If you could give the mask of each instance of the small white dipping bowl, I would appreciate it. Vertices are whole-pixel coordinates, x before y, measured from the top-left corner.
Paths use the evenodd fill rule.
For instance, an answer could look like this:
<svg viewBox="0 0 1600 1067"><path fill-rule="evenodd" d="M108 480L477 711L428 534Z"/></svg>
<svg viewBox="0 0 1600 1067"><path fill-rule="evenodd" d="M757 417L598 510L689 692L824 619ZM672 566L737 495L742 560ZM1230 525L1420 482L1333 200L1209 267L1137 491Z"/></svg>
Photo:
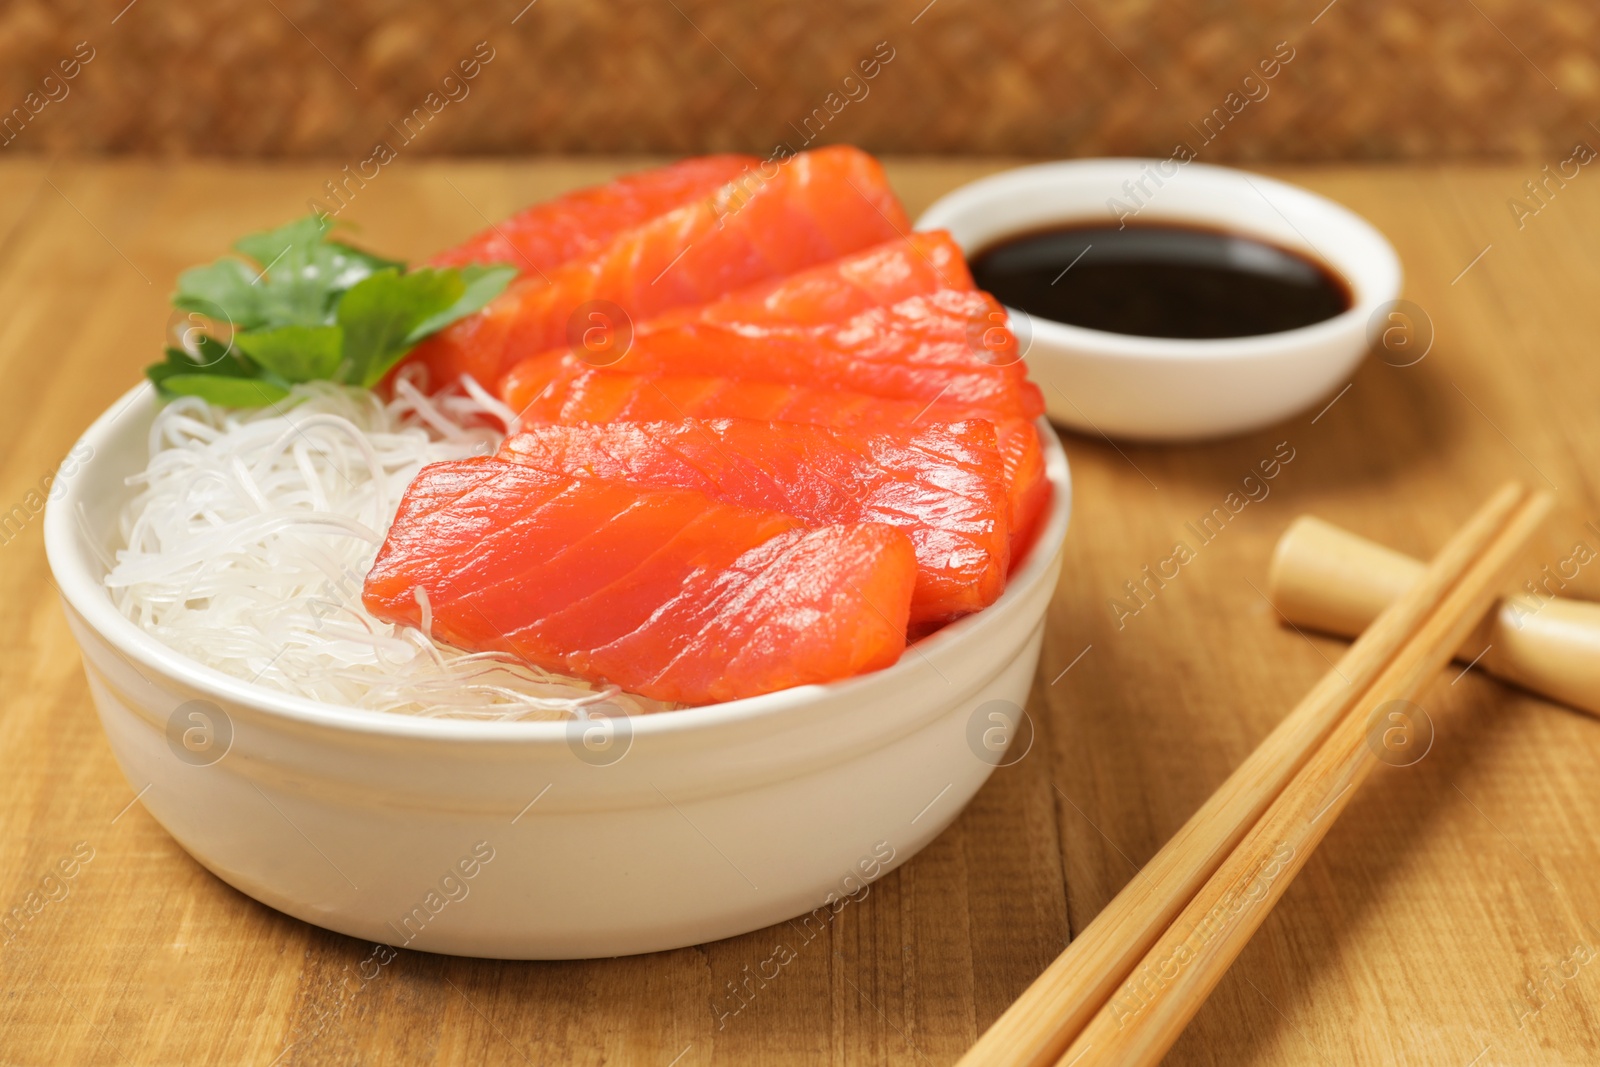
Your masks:
<svg viewBox="0 0 1600 1067"><path fill-rule="evenodd" d="M200 665L154 639L116 610L103 584L103 557L116 547L116 516L130 495L124 479L145 466L155 398L143 387L115 405L83 435L94 456L47 507L45 544L103 727L131 789L181 846L225 882L275 909L353 937L435 952L498 958L579 958L650 952L736 935L812 911L805 928L823 926L885 871L907 860L949 824L1001 761L1012 762L1033 738L1022 713L1037 664L1046 609L1056 586L1070 507L1069 471L1059 443L1041 419L1054 498L1039 540L996 603L922 641L886 670L834 684L802 687L735 702L615 721L610 736L585 737L583 723L446 721L351 709L291 697Z"/></svg>
<svg viewBox="0 0 1600 1067"><path fill-rule="evenodd" d="M1373 226L1344 207L1296 186L1230 168L1154 159L1093 159L1026 166L978 180L939 199L917 222L918 229L948 229L969 257L1007 238L1062 224L1115 224L1130 207L1129 223L1180 223L1237 232L1314 257L1341 274L1353 291L1354 306L1332 319L1298 329L1243 338L1190 340L1133 336L1079 327L1008 309L1052 420L1080 431L1145 440L1201 439L1250 431L1296 414L1343 384L1369 347L1368 320L1400 294L1401 267L1392 246Z"/></svg>

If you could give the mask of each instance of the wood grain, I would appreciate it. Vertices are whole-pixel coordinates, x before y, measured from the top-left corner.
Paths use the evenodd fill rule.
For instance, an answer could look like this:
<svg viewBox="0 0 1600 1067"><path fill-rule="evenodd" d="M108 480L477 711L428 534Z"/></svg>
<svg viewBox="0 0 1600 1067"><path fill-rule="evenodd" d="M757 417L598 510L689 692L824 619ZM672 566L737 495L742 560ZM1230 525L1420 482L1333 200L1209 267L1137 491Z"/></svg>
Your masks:
<svg viewBox="0 0 1600 1067"><path fill-rule="evenodd" d="M1600 364L1591 353L1600 325L1600 185L1574 181L1519 232L1504 205L1528 177L1520 168L1274 170L1350 205L1392 236L1407 267L1407 295L1430 315L1437 337L1427 359L1406 369L1369 359L1334 405L1245 438L1174 448L1067 438L1076 485L1074 522L1031 709L1040 737L1026 759L999 772L949 831L844 913L740 1013L718 1026L710 1002L793 934L783 926L697 948L639 958L557 964L480 962L401 952L364 985L356 975L373 947L287 919L228 889L189 859L135 801L103 741L44 562L37 519L0 547L0 914L20 906L28 916L0 946L0 1063L641 1063L945 1064L955 1059L1242 759L1344 646L1278 626L1260 590L1276 536L1305 510L1418 557L1431 554L1490 488L1509 477L1554 487L1558 504L1531 558L1556 563L1600 521ZM1167 1058L1169 1064L1570 1064L1600 1060L1600 858L1597 723L1482 677L1447 670L1421 701L1438 729L1430 755L1412 768L1379 768ZM62 163L0 165L0 511L23 500L92 418L129 385L160 342L172 276L245 230L290 217L336 168ZM348 211L375 249L415 257L537 197L626 169L628 161L429 164L403 160L364 190ZM1107 606L1282 441L1295 451L1277 477L1136 614ZM900 162L890 172L914 213L951 186L1004 164ZM32 914L28 896L81 842L94 854ZM1600 565L1588 565L1563 593L1600 599Z"/></svg>
<svg viewBox="0 0 1600 1067"><path fill-rule="evenodd" d="M1298 766L1286 787L1251 824L1197 893L1167 877L1150 877L1170 897L1187 903L1060 1056L1060 1065L1090 1067L1147 1067L1161 1061L1353 798L1361 784L1382 764L1411 766L1431 749L1430 722L1414 704L1494 601L1495 590L1510 579L1526 544L1549 510L1552 497L1542 490L1529 499L1520 485L1509 483L1512 499L1523 495L1521 503L1492 527L1492 539L1475 530L1500 508L1493 499L1436 555L1419 590L1433 577L1449 583L1433 612L1407 628L1404 641L1363 694L1342 702L1342 716L1329 732L1312 726L1302 704L1225 783L1221 792L1231 792L1235 782L1257 772L1259 753L1274 746L1280 733L1298 734L1301 745L1310 750L1303 765L1289 759L1269 760L1265 778L1277 777L1273 764ZM1365 687L1363 658L1383 655L1375 641L1407 607L1403 599L1359 638L1320 685ZM1142 892L1147 874L1172 852L1206 855L1205 837L1233 833L1197 816L1144 870L1136 886ZM1398 704L1406 705L1415 744L1401 755L1387 733L1375 740L1370 717ZM1119 915L1122 893L1101 914ZM1092 945L1098 920L1078 938Z"/></svg>

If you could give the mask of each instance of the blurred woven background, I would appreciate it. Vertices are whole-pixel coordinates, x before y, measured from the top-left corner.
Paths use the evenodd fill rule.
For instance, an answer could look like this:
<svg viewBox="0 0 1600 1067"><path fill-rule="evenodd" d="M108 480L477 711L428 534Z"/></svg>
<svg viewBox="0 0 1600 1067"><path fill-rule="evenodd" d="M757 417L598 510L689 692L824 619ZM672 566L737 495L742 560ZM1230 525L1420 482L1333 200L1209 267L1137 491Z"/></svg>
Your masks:
<svg viewBox="0 0 1600 1067"><path fill-rule="evenodd" d="M1278 3L1271 0L1066 0L800 3L775 0L502 0L350 0L336 5L300 0L24 2L0 4L0 105L12 116L2 152L362 158L418 106L484 40L494 56L405 151L464 154L768 151L781 139L799 147L803 118L824 109L817 142L850 141L879 152L1027 155L1169 154L1178 140L1200 143L1192 129L1285 40L1295 57L1199 154L1207 160L1398 160L1521 157L1557 162L1582 138L1600 144L1600 7L1577 0L1348 0ZM842 109L844 80L881 42L894 56ZM43 82L81 41L94 53L71 81Z"/></svg>

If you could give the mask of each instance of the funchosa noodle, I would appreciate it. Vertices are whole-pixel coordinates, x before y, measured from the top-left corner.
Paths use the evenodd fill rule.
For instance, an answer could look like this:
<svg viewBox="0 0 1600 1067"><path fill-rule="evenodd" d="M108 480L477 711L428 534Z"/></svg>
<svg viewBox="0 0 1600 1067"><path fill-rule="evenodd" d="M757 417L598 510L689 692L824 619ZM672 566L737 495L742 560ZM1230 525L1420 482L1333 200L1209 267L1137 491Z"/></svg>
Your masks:
<svg viewBox="0 0 1600 1067"><path fill-rule="evenodd" d="M610 713L659 710L657 703L540 670L504 654L462 652L434 641L422 630L374 619L361 604L362 582L409 482L425 464L492 452L517 421L513 412L468 378L447 392L426 395L402 375L387 402L369 390L318 382L297 385L291 397L270 407L245 411L220 408L192 396L165 403L150 428L148 467L129 480L136 493L120 514L120 544L105 581L120 611L163 642L212 668L285 693L349 707L431 716L500 719L580 717L602 700Z"/></svg>

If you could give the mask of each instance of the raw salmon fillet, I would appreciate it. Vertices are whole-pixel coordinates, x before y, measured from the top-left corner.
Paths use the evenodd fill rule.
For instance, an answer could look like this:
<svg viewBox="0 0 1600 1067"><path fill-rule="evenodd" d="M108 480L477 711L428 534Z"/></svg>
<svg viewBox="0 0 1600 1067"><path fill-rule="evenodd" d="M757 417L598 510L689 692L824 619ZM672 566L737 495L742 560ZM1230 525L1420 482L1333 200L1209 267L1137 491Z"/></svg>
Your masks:
<svg viewBox="0 0 1600 1067"><path fill-rule="evenodd" d="M900 236L909 231L909 221L876 161L856 148L835 146L800 154L772 167L771 177L760 165L704 197L622 232L597 251L539 276L523 275L487 307L422 342L408 358L426 365L435 386L453 382L465 372L492 387L514 361L565 344L592 323L584 307L603 300L637 324L673 308L704 303L727 292L770 278L782 276ZM617 329L616 313L608 307L600 311L602 328Z"/></svg>
<svg viewBox="0 0 1600 1067"><path fill-rule="evenodd" d="M800 385L718 377L641 376L577 366L565 368L534 397L508 397L526 425L542 423L605 423L619 421L660 421L684 418L734 418L814 424L846 429L903 431L918 425L984 419L994 423L1007 486L1010 554L1013 567L1028 546L1050 497L1039 434L1030 420L1000 415L991 409L949 403L894 400L850 391L813 389Z"/></svg>
<svg viewBox="0 0 1600 1067"><path fill-rule="evenodd" d="M638 335L622 357L607 361L608 368L633 374L728 377L844 390L904 400L939 401L986 408L1004 416L1034 418L1043 412L1042 395L1026 375L1015 337L1004 327L1005 311L987 293L941 289L888 306L871 308L841 323L812 326L688 322ZM518 409L539 395L555 377L587 362L575 351L556 349L519 362L501 382L501 396Z"/></svg>
<svg viewBox="0 0 1600 1067"><path fill-rule="evenodd" d="M547 273L574 259L595 253L619 234L684 205L712 196L717 190L761 162L753 156L715 155L689 159L667 166L621 177L607 184L581 189L533 206L428 259L428 264L435 267L504 263L533 274Z"/></svg>
<svg viewBox="0 0 1600 1067"><path fill-rule="evenodd" d="M433 636L463 649L505 651L543 668L610 683L654 699L693 704L742 698L796 685L831 681L891 665L902 653L917 560L906 534L882 523L858 523L807 528L785 514L721 503L693 490L644 488L590 478L575 478L488 457L430 464L411 483L364 586L363 602L380 619L420 627L425 598Z"/></svg>
<svg viewBox="0 0 1600 1067"><path fill-rule="evenodd" d="M960 249L946 230L913 233L802 271L749 286L702 305L680 309L635 326L640 334L690 321L725 323L820 325L842 321L867 310L944 289L974 290L975 286Z"/></svg>
<svg viewBox="0 0 1600 1067"><path fill-rule="evenodd" d="M1008 505L1004 472L993 425L983 420L867 432L831 429L825 426L729 419L538 426L505 440L497 458L575 477L592 477L640 486L693 489L722 502L790 514L811 526L876 521L904 529L916 551L918 572L910 610L911 622L945 621L987 606L1003 592L1008 565Z"/></svg>

